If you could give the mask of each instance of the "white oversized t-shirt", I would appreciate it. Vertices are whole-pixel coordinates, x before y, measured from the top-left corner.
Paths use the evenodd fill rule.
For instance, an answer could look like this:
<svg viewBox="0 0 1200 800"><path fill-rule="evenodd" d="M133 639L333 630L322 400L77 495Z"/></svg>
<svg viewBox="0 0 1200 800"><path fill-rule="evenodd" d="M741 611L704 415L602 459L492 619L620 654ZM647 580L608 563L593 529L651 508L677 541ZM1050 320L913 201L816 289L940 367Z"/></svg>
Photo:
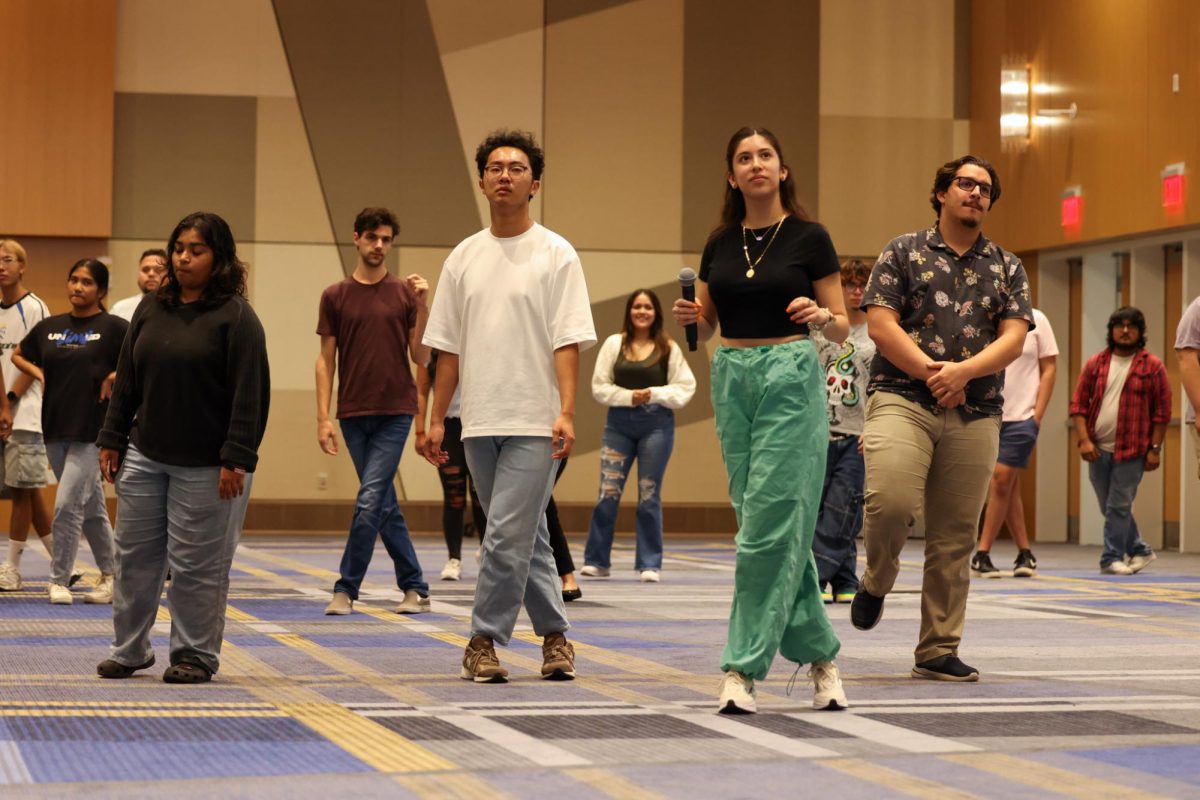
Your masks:
<svg viewBox="0 0 1200 800"><path fill-rule="evenodd" d="M438 282L423 340L425 345L458 355L463 438L486 436L550 436L561 407L554 361L554 350L576 343L581 351L595 344L596 337L581 263L573 247L562 237L536 224L520 236L499 239L487 228L461 242L447 258Z"/></svg>
<svg viewBox="0 0 1200 800"><path fill-rule="evenodd" d="M1033 312L1035 327L1027 333L1021 355L1006 368L1003 392L1004 402L1002 416L1004 422L1022 421L1032 417L1035 410L1040 380L1040 359L1059 355L1056 340L1051 326L1044 313L1035 308Z"/></svg>
<svg viewBox="0 0 1200 800"><path fill-rule="evenodd" d="M0 367L2 367L5 390L9 391L18 377L22 374L12 362L13 352L33 327L49 315L47 305L32 292L28 292L10 306L0 305ZM13 406L13 430L42 433L41 419L43 387L41 381L33 381L23 395Z"/></svg>

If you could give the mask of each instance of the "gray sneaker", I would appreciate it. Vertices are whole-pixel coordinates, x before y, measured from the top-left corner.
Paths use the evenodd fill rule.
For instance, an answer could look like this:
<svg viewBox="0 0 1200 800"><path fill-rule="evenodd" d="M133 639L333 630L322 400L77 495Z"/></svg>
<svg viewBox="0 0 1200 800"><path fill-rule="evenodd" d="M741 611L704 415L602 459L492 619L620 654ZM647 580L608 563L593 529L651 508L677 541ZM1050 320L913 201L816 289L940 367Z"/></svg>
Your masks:
<svg viewBox="0 0 1200 800"><path fill-rule="evenodd" d="M412 614L425 613L431 611L431 602L428 596L422 597L414 590L407 590L401 603L396 607L395 612L399 614Z"/></svg>
<svg viewBox="0 0 1200 800"><path fill-rule="evenodd" d="M346 592L339 591L334 593L332 600L327 606L324 613L327 615L348 615L352 613L352 609L353 601Z"/></svg>

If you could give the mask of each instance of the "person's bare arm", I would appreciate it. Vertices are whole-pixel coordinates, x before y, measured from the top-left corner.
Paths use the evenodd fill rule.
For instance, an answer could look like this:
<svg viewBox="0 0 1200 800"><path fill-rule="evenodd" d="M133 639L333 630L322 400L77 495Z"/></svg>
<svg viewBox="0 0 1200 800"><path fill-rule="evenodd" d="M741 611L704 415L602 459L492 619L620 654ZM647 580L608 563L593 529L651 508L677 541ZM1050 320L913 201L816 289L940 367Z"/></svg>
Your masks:
<svg viewBox="0 0 1200 800"><path fill-rule="evenodd" d="M414 422L415 447L418 454L424 458L424 444L426 433L426 421L428 414L428 401L432 386L429 375L429 370L427 366L418 364L416 368L416 380L418 412Z"/></svg>
<svg viewBox="0 0 1200 800"><path fill-rule="evenodd" d="M1001 320L997 337L979 353L962 361L939 361L932 364L934 372L926 382L935 398L939 400L965 390L966 384L973 379L998 373L1019 356L1023 348L1029 325L1027 320L1016 318Z"/></svg>
<svg viewBox="0 0 1200 800"><path fill-rule="evenodd" d="M458 385L459 375L459 356L455 354L439 351L433 394L433 404L425 438L424 457L435 466L439 466L447 461L449 456L442 448L444 436L444 421L452 397Z"/></svg>
<svg viewBox="0 0 1200 800"><path fill-rule="evenodd" d="M579 365L579 344L570 344L554 350L555 369L560 397L560 412L552 430L552 444L555 448L552 458L563 459L568 458L575 439L574 430L574 421Z"/></svg>
<svg viewBox="0 0 1200 800"><path fill-rule="evenodd" d="M1185 394L1195 410L1200 408L1200 351L1193 349L1180 349L1176 350L1182 384ZM1200 431L1200 419L1196 424Z"/></svg>
<svg viewBox="0 0 1200 800"><path fill-rule="evenodd" d="M900 317L898 312L885 306L872 305L867 308L868 334L875 343L878 351L889 362L916 380L927 381L933 372L933 362L901 327L899 323Z"/></svg>
<svg viewBox="0 0 1200 800"><path fill-rule="evenodd" d="M796 298L788 307L789 316L795 323L812 325L814 330L819 330L827 340L841 344L845 339L850 329L839 272L821 278L814 283L815 300L804 302L808 298Z"/></svg>
<svg viewBox="0 0 1200 800"><path fill-rule="evenodd" d="M1039 359L1039 385L1035 405L1034 416L1036 422L1039 428L1053 392L1056 375L1056 356L1048 356Z"/></svg>
<svg viewBox="0 0 1200 800"><path fill-rule="evenodd" d="M318 442L323 452L335 456L338 451L337 437L329 415L332 398L333 378L336 371L337 347L336 337L321 335L320 351L316 361L317 429Z"/></svg>

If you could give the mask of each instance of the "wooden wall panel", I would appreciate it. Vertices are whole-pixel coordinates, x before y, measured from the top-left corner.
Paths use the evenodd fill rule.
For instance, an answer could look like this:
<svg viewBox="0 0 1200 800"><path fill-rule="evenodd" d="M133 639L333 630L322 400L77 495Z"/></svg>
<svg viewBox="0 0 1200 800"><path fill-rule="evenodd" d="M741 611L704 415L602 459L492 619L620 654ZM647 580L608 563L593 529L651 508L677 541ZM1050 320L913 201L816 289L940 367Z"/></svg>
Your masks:
<svg viewBox="0 0 1200 800"><path fill-rule="evenodd" d="M1190 56L1200 48L1200 5L1186 0L1096 0L1046 3L1039 0L976 0L972 6L971 150L994 161L1004 183L1004 197L990 221L990 235L1010 249L1025 250L1148 232L1200 222L1200 204L1194 201L1181 212L1172 214L1160 206L1160 172L1166 164L1182 161L1200 169L1200 83ZM1028 59L1033 83L1050 87L1050 92L1033 95L1033 109L1079 104L1078 119L1033 128L1028 146L1019 152L1002 152L999 136L999 71L1004 59ZM1062 191L1073 184L1084 187L1084 216L1079 230L1064 230L1058 222ZM1180 74L1180 91L1173 91L1171 77Z"/></svg>
<svg viewBox="0 0 1200 800"><path fill-rule="evenodd" d="M7 235L22 236L108 237L111 227L115 32L115 0L93 0L83 3L66 0L3 0L4 66L0 70L0 174L4 177L5 191L0 193L0 224Z"/></svg>

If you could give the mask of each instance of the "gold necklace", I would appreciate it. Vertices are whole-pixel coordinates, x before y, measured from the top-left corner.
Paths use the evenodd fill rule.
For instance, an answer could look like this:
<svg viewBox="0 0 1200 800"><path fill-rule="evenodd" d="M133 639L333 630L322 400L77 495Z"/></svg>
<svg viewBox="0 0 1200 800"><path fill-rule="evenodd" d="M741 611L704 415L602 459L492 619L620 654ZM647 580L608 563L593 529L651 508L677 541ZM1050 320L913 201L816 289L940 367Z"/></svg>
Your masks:
<svg viewBox="0 0 1200 800"><path fill-rule="evenodd" d="M746 228L743 224L742 228L743 248L744 255L748 268L745 274L747 278L754 278L756 267L760 264L779 231L786 216L786 213L774 226L774 231L760 255L752 263L748 251L748 244L746 236ZM761 237L756 236L756 240L761 241Z"/></svg>

